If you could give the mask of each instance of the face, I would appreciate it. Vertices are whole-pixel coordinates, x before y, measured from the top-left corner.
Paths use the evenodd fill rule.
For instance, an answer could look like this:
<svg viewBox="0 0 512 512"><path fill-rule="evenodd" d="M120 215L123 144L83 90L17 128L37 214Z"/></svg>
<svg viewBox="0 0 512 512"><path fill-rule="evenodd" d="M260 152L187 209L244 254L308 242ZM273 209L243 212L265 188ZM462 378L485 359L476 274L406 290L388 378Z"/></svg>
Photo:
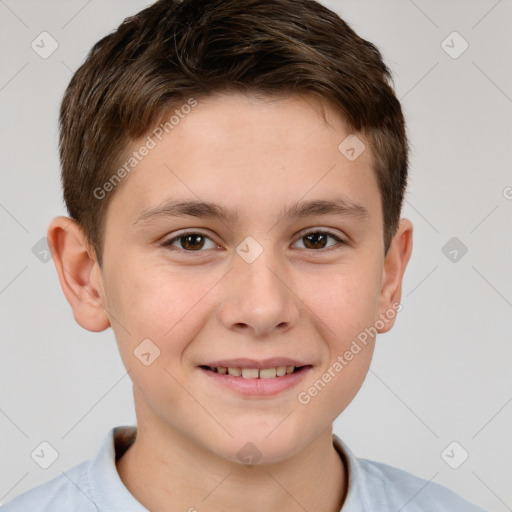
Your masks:
<svg viewBox="0 0 512 512"><path fill-rule="evenodd" d="M316 101L302 97L263 100L240 95L220 95L201 101L160 140L120 184L108 208L101 279L105 305L125 365L133 382L139 427L157 435L171 433L226 459L239 462L245 451L255 450L262 461L277 462L305 447L330 428L332 422L354 397L367 374L375 339L365 333L387 314L392 325L389 301L383 301L384 254L381 201L368 147L355 160L340 151L339 145L350 133L338 115L325 105L326 122ZM132 145L130 153L140 148L145 139Z"/></svg>

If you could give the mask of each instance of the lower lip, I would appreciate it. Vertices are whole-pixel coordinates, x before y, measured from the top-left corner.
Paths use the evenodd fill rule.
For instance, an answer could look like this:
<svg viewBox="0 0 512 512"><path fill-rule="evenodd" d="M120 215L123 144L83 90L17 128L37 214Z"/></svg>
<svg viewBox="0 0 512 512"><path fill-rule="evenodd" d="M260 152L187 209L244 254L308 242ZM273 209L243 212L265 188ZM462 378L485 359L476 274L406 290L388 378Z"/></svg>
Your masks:
<svg viewBox="0 0 512 512"><path fill-rule="evenodd" d="M215 382L243 395L248 396L253 396L266 397L276 395L291 388L301 381L312 367L308 366L303 368L299 371L284 376L267 379L256 378L250 379L234 376L227 374L221 374L202 368L198 368Z"/></svg>

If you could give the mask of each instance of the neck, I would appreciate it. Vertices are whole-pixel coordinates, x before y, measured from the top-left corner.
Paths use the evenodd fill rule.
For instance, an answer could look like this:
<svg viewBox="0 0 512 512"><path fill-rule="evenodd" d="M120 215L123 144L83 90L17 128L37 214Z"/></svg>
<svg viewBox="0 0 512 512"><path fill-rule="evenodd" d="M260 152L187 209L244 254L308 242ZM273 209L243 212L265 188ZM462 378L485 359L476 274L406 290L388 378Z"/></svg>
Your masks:
<svg viewBox="0 0 512 512"><path fill-rule="evenodd" d="M271 464L247 466L219 457L167 426L165 432L139 424L135 442L116 463L119 476L128 490L146 508L154 512L168 510L170 502L175 510L197 511L222 510L227 512L243 510L253 512L264 510L271 512L314 510L318 512L340 512L345 496L347 477L343 462L333 445L331 427L322 432L312 443L286 460Z"/></svg>

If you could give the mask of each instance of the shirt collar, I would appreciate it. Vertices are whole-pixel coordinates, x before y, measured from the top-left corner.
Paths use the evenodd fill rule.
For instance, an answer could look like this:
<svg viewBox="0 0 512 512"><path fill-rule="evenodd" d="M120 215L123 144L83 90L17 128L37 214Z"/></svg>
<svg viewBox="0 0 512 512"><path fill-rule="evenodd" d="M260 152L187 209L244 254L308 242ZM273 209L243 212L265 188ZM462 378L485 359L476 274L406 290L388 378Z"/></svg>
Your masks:
<svg viewBox="0 0 512 512"><path fill-rule="evenodd" d="M344 463L348 481L347 485L347 489L344 502L340 512L373 512L374 508L368 498L367 494L362 491L362 482L365 477L364 473L361 468L359 461L344 442L335 434L332 434L333 444Z"/></svg>
<svg viewBox="0 0 512 512"><path fill-rule="evenodd" d="M124 485L118 473L116 465L116 454L118 457L134 442L137 429L132 426L119 426L111 429L103 440L99 451L89 468L89 480L95 504L100 511L117 510L123 510L123 512L148 512L148 510L140 504Z"/></svg>

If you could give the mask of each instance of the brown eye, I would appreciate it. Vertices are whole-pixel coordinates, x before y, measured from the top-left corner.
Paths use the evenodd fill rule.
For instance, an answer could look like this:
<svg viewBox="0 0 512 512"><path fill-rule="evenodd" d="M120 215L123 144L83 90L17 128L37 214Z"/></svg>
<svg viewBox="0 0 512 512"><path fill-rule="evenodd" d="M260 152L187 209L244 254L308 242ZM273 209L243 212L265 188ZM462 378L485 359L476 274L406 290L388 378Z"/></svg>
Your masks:
<svg viewBox="0 0 512 512"><path fill-rule="evenodd" d="M189 250L194 250L203 248L204 242L204 236L197 234L192 234L190 235L185 235L180 237L181 244L182 248Z"/></svg>
<svg viewBox="0 0 512 512"><path fill-rule="evenodd" d="M164 242L162 245L168 247L175 248L175 244L178 243L178 247L176 247L176 250L182 250L188 252L201 252L201 249L205 248L206 240L210 240L212 246L207 248L215 248L216 244L208 237L201 233L189 232L191 233L183 233L175 237Z"/></svg>
<svg viewBox="0 0 512 512"><path fill-rule="evenodd" d="M315 231L304 234L299 240L303 240L304 248L306 249L310 249L314 250L323 249L335 246L337 244L332 244L327 247L327 243L329 238L334 239L337 243L342 244L346 243L337 236L327 231Z"/></svg>

